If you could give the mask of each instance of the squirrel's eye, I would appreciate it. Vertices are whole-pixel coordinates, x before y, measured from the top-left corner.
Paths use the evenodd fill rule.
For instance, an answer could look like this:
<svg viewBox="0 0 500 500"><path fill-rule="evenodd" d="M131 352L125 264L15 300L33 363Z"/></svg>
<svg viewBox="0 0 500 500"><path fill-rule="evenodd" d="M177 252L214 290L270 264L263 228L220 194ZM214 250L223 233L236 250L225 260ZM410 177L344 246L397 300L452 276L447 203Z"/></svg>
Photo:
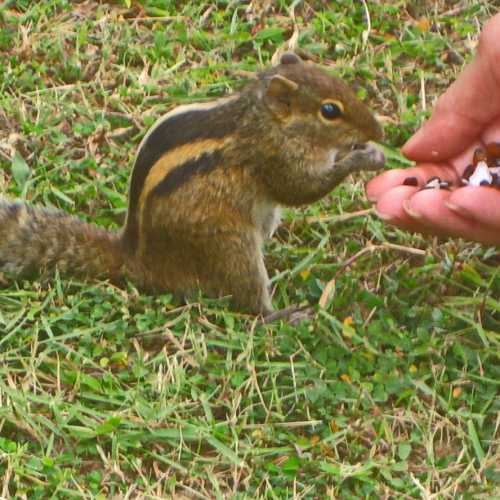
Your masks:
<svg viewBox="0 0 500 500"><path fill-rule="evenodd" d="M329 120L333 120L342 116L343 112L341 105L337 103L331 102L326 102L321 105L321 114L325 119Z"/></svg>

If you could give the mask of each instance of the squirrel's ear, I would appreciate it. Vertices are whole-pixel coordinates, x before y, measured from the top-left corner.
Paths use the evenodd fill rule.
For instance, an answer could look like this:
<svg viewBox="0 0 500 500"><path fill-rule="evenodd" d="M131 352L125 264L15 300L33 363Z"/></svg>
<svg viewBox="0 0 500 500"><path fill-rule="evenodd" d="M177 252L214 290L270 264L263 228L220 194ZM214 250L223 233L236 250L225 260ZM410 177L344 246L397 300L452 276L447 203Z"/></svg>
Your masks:
<svg viewBox="0 0 500 500"><path fill-rule="evenodd" d="M302 60L296 53L292 52L286 52L281 55L280 62L280 64L285 64L283 65L292 64L298 64L302 62Z"/></svg>
<svg viewBox="0 0 500 500"><path fill-rule="evenodd" d="M281 75L278 74L271 77L268 83L265 95L265 99L267 104L272 111L280 117L284 117L289 114L292 97L298 89L298 84Z"/></svg>
<svg viewBox="0 0 500 500"><path fill-rule="evenodd" d="M266 92L267 96L279 98L282 97L290 96L296 92L298 88L298 84L287 78L281 75L275 74L269 81Z"/></svg>

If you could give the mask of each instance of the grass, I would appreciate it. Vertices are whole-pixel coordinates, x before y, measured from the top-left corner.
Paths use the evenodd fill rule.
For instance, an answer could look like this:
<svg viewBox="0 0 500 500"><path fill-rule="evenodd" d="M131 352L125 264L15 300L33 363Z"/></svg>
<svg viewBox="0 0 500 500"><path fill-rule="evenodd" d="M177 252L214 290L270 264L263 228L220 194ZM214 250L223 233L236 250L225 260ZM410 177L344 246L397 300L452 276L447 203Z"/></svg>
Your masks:
<svg viewBox="0 0 500 500"><path fill-rule="evenodd" d="M387 226L373 215L364 196L365 176L343 184L317 205L286 212L283 225L267 249L267 266L274 279L274 306L308 303L315 307L314 317L296 326L278 322L264 327L251 317L230 312L224 300L206 300L182 306L168 294L153 297L98 281L81 282L61 277L5 284L0 294L0 498L492 498L500 496L500 271L498 250L464 242L428 239ZM334 67L378 113L385 125L390 167L402 164L398 149L428 114L434 99L450 84L472 53L481 23L498 10L493 1L383 2L208 2L156 0L111 2L48 0L37 2L6 0L0 6L0 192L39 204L51 204L107 227L118 227L125 218L128 179L137 144L155 119L175 104L218 96L239 87L249 73L262 68L291 37L319 63Z"/></svg>

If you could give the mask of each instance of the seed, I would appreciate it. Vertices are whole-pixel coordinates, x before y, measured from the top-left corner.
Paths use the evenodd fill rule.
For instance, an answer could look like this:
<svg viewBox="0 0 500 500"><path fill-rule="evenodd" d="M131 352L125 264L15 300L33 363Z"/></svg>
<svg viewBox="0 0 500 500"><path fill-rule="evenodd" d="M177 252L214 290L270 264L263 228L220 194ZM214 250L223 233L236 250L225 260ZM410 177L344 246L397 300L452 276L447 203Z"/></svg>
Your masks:
<svg viewBox="0 0 500 500"><path fill-rule="evenodd" d="M461 186L489 186L500 187L500 142L492 142L483 147L479 147L474 151L472 164L468 165L465 169L462 176L461 181Z"/></svg>
<svg viewBox="0 0 500 500"><path fill-rule="evenodd" d="M479 162L484 161L482 162L487 162L488 158L488 156L484 148L478 147L480 148L476 148L473 154L473 166L477 166Z"/></svg>
<svg viewBox="0 0 500 500"><path fill-rule="evenodd" d="M491 142L486 145L486 152L488 156L494 159L496 159L500 158L500 142Z"/></svg>
<svg viewBox="0 0 500 500"><path fill-rule="evenodd" d="M402 185L409 186L418 186L418 181L417 177L408 177L404 180Z"/></svg>
<svg viewBox="0 0 500 500"><path fill-rule="evenodd" d="M468 181L470 185L474 186L487 185L491 185L492 177L489 170L487 163L481 160L477 165L474 172L470 177Z"/></svg>
<svg viewBox="0 0 500 500"><path fill-rule="evenodd" d="M490 168L496 168L500 167L500 142L491 142L486 145L486 151L488 159L487 163Z"/></svg>
<svg viewBox="0 0 500 500"><path fill-rule="evenodd" d="M491 185L496 188L500 188L500 177L498 174L494 173L492 173L492 180Z"/></svg>
<svg viewBox="0 0 500 500"><path fill-rule="evenodd" d="M430 178L429 178L426 183L421 189L421 190L430 189L440 189L443 182L447 182L446 181L442 181L439 177L435 176L434 176Z"/></svg>
<svg viewBox="0 0 500 500"><path fill-rule="evenodd" d="M464 171L462 177L463 179L467 179L468 180L474 172L475 168L475 165L471 164L469 164Z"/></svg>

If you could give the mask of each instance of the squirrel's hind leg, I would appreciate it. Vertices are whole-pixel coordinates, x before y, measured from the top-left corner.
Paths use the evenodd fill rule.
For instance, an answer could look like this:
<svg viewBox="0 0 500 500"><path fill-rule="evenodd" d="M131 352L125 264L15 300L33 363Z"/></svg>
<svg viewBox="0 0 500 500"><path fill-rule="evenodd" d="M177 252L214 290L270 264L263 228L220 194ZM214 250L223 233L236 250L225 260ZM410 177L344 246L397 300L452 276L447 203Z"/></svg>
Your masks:
<svg viewBox="0 0 500 500"><path fill-rule="evenodd" d="M233 306L240 310L247 312L266 315L273 311L269 290L269 280L262 253L260 238L252 233L241 232L232 233L225 235L218 235L211 241L205 241L201 253L205 264L198 275L201 289L212 295L224 296L230 295Z"/></svg>

